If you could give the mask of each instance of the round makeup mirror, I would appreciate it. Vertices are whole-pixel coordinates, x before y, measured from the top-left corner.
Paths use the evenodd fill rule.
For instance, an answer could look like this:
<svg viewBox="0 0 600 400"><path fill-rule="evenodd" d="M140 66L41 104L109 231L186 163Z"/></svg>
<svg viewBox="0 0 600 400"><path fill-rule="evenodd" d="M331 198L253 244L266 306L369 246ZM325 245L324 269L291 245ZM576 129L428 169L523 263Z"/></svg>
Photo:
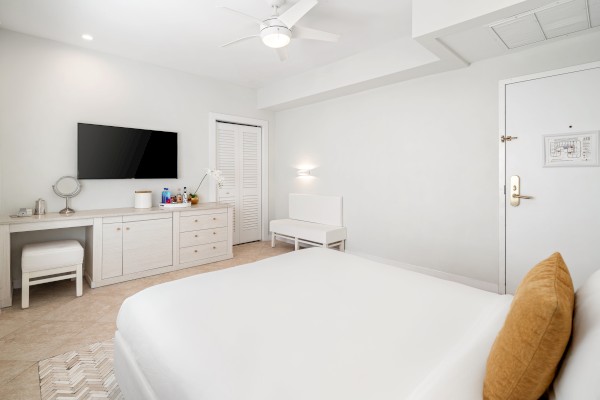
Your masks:
<svg viewBox="0 0 600 400"><path fill-rule="evenodd" d="M65 208L60 211L60 214L70 214L76 212L70 208L70 199L76 196L80 193L81 189L81 185L79 181L74 177L70 176L64 176L59 178L56 183L52 186L55 193L60 197L65 198L66 204Z"/></svg>

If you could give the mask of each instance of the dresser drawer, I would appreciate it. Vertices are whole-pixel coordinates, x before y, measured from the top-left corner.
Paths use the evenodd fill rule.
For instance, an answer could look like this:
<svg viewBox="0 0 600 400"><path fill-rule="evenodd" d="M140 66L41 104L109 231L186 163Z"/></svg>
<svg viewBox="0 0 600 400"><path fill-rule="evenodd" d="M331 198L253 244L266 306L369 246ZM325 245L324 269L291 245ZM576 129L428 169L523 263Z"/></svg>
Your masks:
<svg viewBox="0 0 600 400"><path fill-rule="evenodd" d="M185 263L202 260L208 258L210 258L225 255L227 251L227 241L214 243L182 248L180 250L180 262Z"/></svg>
<svg viewBox="0 0 600 400"><path fill-rule="evenodd" d="M194 246L204 244L218 242L227 240L227 227L222 227L220 228L209 229L197 231L184 232L180 233L180 248Z"/></svg>
<svg viewBox="0 0 600 400"><path fill-rule="evenodd" d="M184 216L180 217L180 232L185 232L201 230L214 228L223 227L227 226L227 213L221 213L217 214L210 214L194 216Z"/></svg>

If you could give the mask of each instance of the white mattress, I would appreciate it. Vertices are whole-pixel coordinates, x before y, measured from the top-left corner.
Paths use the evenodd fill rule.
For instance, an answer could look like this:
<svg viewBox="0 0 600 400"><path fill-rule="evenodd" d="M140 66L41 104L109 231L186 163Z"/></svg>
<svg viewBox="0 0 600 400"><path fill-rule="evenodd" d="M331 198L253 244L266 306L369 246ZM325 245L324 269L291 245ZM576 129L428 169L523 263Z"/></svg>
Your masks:
<svg viewBox="0 0 600 400"><path fill-rule="evenodd" d="M117 350L116 358L129 358L116 370L118 381L134 381L143 375L156 399L266 400L333 399L480 399L487 355L509 307L511 296L502 296L323 248L312 248L229 269L199 275L149 288L127 299L120 310L117 322L119 338L128 351ZM128 399L142 396L131 391Z"/></svg>

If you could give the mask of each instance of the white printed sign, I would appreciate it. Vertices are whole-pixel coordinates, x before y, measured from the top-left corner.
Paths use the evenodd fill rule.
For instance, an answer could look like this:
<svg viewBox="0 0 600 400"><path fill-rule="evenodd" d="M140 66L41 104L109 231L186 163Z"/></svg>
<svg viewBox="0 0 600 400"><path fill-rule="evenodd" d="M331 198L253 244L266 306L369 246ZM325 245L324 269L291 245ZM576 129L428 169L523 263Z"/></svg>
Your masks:
<svg viewBox="0 0 600 400"><path fill-rule="evenodd" d="M544 167L550 167L579 166L598 166L598 141L599 131L594 131L590 132L583 132L571 134L544 135Z"/></svg>

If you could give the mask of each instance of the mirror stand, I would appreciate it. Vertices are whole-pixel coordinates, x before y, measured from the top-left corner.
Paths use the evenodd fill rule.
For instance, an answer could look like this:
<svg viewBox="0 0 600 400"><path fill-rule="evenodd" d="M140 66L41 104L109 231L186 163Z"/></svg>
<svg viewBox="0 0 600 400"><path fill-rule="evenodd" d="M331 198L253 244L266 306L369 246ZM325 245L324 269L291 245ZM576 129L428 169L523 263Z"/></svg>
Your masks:
<svg viewBox="0 0 600 400"><path fill-rule="evenodd" d="M65 197L66 205L65 203L65 208L59 211L60 214L62 214L66 215L71 214L75 212L76 211L71 208L70 207L70 201L71 197Z"/></svg>

